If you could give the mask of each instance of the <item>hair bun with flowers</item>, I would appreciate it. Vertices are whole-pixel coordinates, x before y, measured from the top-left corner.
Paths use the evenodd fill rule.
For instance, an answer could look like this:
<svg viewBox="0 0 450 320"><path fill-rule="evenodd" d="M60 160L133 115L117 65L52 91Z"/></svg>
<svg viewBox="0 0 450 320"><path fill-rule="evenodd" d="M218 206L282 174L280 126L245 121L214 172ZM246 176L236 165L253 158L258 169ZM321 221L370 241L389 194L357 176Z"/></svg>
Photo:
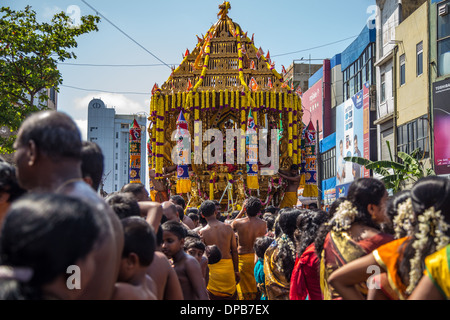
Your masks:
<svg viewBox="0 0 450 320"><path fill-rule="evenodd" d="M411 197L406 200L402 202L398 206L397 214L393 220L394 229L395 233L395 237L398 239L402 237L406 232L406 236L410 236L413 233L414 229L413 223L415 219L414 214Z"/></svg>
<svg viewBox="0 0 450 320"><path fill-rule="evenodd" d="M414 236L414 241L412 246L415 250L415 255L410 261L411 264L409 278L409 285L407 289L408 294L412 292L420 279L422 275L423 253L428 243L429 239L433 239L434 243L436 246L436 251L441 249L450 243L450 238L446 235L449 225L444 220L444 218L440 211L436 211L434 207L430 207L418 216L418 231Z"/></svg>
<svg viewBox="0 0 450 320"><path fill-rule="evenodd" d="M350 201L346 200L340 204L335 214L330 223L333 225L333 230L337 232L344 231L350 228L355 219L355 218L358 213L357 209L353 205Z"/></svg>

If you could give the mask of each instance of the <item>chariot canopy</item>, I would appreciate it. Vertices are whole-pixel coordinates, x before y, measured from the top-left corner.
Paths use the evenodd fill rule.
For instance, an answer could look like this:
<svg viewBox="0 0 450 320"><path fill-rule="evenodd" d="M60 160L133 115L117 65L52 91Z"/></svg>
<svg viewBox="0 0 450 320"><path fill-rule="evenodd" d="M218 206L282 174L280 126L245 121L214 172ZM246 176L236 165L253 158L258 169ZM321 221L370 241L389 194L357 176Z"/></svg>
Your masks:
<svg viewBox="0 0 450 320"><path fill-rule="evenodd" d="M217 199L230 210L238 208L249 194L258 195L265 205L277 205L282 195L277 170L301 163L302 103L297 93L285 83L283 75L277 72L268 52L256 46L254 39L229 17L230 3L225 1L219 8L218 20L202 37L197 36L197 45L191 50L186 50L180 65L173 69L165 84L153 86L150 106L149 149L149 166L155 170L157 178L163 179L164 169L176 165L176 139L177 119L182 111L186 119L191 147L190 177L191 181L190 206L198 206L203 199ZM172 181L171 191L176 194L176 175Z"/></svg>

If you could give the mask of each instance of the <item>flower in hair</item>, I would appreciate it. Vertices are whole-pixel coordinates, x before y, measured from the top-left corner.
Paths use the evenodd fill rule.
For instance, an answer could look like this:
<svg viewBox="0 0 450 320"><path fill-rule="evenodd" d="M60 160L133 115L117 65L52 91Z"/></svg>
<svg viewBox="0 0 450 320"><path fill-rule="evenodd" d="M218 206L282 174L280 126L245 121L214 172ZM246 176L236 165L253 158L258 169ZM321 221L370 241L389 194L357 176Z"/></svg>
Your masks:
<svg viewBox="0 0 450 320"><path fill-rule="evenodd" d="M337 232L343 231L349 229L354 221L356 216L358 213L357 209L356 209L350 201L346 200L340 204L333 218L332 225L333 223L333 230Z"/></svg>
<svg viewBox="0 0 450 320"><path fill-rule="evenodd" d="M395 235L397 239L401 237L406 232L407 235L410 236L414 230L412 222L414 219L414 215L411 197L406 200L398 205L398 212L396 216L393 220Z"/></svg>
<svg viewBox="0 0 450 320"><path fill-rule="evenodd" d="M441 249L447 245L450 241L450 238L446 235L449 225L444 221L444 217L441 215L441 211L436 211L434 207L430 207L421 214L418 218L418 231L415 235L415 239L412 246L415 250L415 255L410 261L411 267L409 277L409 285L407 289L408 294L412 292L423 274L421 272L423 264L423 253L430 238L433 240L437 250Z"/></svg>

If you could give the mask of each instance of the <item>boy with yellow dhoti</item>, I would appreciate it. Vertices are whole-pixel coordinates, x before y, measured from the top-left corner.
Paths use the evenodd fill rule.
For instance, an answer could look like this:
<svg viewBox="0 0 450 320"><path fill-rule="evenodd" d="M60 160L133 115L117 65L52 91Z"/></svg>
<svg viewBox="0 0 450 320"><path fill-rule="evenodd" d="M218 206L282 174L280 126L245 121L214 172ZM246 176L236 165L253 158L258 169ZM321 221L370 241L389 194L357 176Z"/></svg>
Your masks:
<svg viewBox="0 0 450 320"><path fill-rule="evenodd" d="M244 202L242 210L235 220L230 224L237 235L238 243L238 261L240 280L237 286L239 300L254 300L258 297L258 292L254 272L255 262L255 255L254 244L257 238L265 235L267 231L267 226L266 222L258 217L262 205L260 199L255 197L251 197ZM239 218L246 213L247 216L243 218Z"/></svg>
<svg viewBox="0 0 450 320"><path fill-rule="evenodd" d="M210 300L236 300L237 295L236 290L236 284L239 280L238 257L236 238L232 229L229 225L217 220L216 213L216 204L210 200L206 200L200 205L199 212L206 220L208 224L198 231L203 241L207 246L216 245L220 250L222 258L217 264L209 264L209 280L207 288Z"/></svg>
<svg viewBox="0 0 450 320"><path fill-rule="evenodd" d="M280 209L283 208L288 208L286 207L292 208L297 205L298 199L298 191L302 177L299 173L299 169L298 165L291 165L290 170L286 171L279 170L278 173L280 177L288 181L288 185L285 192L284 196L280 205Z"/></svg>

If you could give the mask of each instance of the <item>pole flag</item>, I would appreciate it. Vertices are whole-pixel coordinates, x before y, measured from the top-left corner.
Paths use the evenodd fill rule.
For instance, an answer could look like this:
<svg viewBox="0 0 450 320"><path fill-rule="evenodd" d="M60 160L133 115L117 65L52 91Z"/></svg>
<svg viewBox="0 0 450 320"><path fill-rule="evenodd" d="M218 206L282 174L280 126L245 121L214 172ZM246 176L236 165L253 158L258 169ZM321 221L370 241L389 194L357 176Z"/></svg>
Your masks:
<svg viewBox="0 0 450 320"><path fill-rule="evenodd" d="M178 118L177 123L177 130L175 135L177 146L177 177L176 190L177 194L189 193L191 190L191 181L189 175L189 167L191 154L190 149L190 135L188 129L187 121L185 119L183 112L181 111Z"/></svg>
<svg viewBox="0 0 450 320"><path fill-rule="evenodd" d="M129 183L141 183L140 177L141 161L141 129L135 118L134 118L133 124L129 131L129 146L130 158L129 179Z"/></svg>
<svg viewBox="0 0 450 320"><path fill-rule="evenodd" d="M258 176L258 136L256 128L256 124L253 117L252 110L250 109L247 122L246 142L247 152L247 185L248 189L257 190L259 189Z"/></svg>

